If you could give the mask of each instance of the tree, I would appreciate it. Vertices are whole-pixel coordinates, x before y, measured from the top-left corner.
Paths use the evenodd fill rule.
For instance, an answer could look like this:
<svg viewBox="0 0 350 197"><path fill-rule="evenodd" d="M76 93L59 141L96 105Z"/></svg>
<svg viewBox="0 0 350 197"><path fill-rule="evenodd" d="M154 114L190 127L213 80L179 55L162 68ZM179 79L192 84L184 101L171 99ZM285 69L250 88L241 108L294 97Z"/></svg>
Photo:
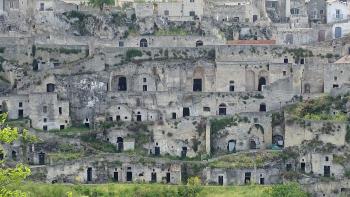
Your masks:
<svg viewBox="0 0 350 197"><path fill-rule="evenodd" d="M115 0L89 0L89 5L93 6L94 7L99 7L102 12L104 5L113 5L114 1Z"/></svg>
<svg viewBox="0 0 350 197"><path fill-rule="evenodd" d="M4 161L0 161L0 197L15 196L25 196L25 193L18 190L14 190L8 189L21 183L24 179L30 175L30 169L26 165L19 163L13 168L8 167L4 163ZM11 127L6 124L7 113L2 113L0 116L0 142L1 144L6 143L4 144L9 144L18 139L20 139L27 142L36 140L36 138L28 134L27 130L23 130L20 134L17 127ZM4 154L3 147L0 145L0 153Z"/></svg>

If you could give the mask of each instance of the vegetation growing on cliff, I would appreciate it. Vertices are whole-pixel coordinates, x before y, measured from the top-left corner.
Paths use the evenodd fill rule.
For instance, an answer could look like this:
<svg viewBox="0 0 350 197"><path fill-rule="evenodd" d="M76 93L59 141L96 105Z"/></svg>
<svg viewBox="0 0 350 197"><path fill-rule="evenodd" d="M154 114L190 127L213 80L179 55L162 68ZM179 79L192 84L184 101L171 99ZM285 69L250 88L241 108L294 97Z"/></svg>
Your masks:
<svg viewBox="0 0 350 197"><path fill-rule="evenodd" d="M321 120L332 121L343 122L348 120L347 116L345 112L345 106L349 99L348 95L344 96L336 96L338 97L325 96L317 99L309 100L299 103L291 107L287 110L293 117L300 118L308 120L321 121Z"/></svg>

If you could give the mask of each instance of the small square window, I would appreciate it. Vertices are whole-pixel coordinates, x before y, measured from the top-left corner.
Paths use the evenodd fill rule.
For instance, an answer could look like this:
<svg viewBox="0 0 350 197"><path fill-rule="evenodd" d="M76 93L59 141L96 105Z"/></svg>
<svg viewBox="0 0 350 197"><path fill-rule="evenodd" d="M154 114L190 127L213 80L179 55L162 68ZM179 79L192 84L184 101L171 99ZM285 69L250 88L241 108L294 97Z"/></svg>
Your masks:
<svg viewBox="0 0 350 197"><path fill-rule="evenodd" d="M286 71L283 71L283 76L286 76Z"/></svg>
<svg viewBox="0 0 350 197"><path fill-rule="evenodd" d="M47 118L44 118L43 121L45 124L47 122Z"/></svg>
<svg viewBox="0 0 350 197"><path fill-rule="evenodd" d="M147 79L145 78L143 78L143 82L147 82Z"/></svg>
<svg viewBox="0 0 350 197"><path fill-rule="evenodd" d="M124 47L124 42L123 41L119 41L119 47Z"/></svg>
<svg viewBox="0 0 350 197"><path fill-rule="evenodd" d="M23 103L21 102L19 102L19 107L23 107Z"/></svg>
<svg viewBox="0 0 350 197"><path fill-rule="evenodd" d="M65 129L65 125L60 125L60 130L64 130Z"/></svg>

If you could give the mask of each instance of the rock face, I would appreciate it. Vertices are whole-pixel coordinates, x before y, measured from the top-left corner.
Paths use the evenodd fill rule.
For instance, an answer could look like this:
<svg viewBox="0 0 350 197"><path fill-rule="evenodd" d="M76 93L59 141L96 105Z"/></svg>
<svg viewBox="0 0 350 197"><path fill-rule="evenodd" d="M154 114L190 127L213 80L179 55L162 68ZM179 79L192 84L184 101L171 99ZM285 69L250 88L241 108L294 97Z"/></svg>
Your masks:
<svg viewBox="0 0 350 197"><path fill-rule="evenodd" d="M81 5L77 6L58 1L39 2L38 5L25 4L16 11L5 6L6 13L0 16L1 31L0 40L0 113L8 112L9 121L21 128L26 128L43 140L33 144L25 144L20 141L4 148L9 166L18 159L33 166L33 179L47 182L102 183L111 181L130 182L136 181L180 184L192 176L200 176L205 184L240 185L252 182L260 184L275 184L291 180L298 181L310 192L330 196L348 190L347 182L349 154L349 128L348 124L350 63L346 61L350 45L344 28L337 40L325 41L334 36L337 27L348 23L344 20L329 24L318 24L307 10L320 9L324 6L312 1L307 5L302 1L253 1L231 2L227 1L189 2L184 0L180 2L138 3L132 8L119 9L106 7L103 11ZM319 188L323 181L328 179L338 183Z"/></svg>

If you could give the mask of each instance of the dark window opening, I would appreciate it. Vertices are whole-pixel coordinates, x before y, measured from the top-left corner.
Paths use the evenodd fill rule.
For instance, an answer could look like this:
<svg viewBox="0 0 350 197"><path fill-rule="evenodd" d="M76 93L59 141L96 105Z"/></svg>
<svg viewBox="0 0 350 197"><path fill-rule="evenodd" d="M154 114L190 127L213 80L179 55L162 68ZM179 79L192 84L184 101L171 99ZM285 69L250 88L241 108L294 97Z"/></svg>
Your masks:
<svg viewBox="0 0 350 197"><path fill-rule="evenodd" d="M155 147L155 151L154 155L156 156L160 156L160 147L158 146Z"/></svg>
<svg viewBox="0 0 350 197"><path fill-rule="evenodd" d="M202 79L193 79L193 91L196 92L201 92L202 90Z"/></svg>
<svg viewBox="0 0 350 197"><path fill-rule="evenodd" d="M304 64L305 63L305 59L302 58L300 61L300 64Z"/></svg>
<svg viewBox="0 0 350 197"><path fill-rule="evenodd" d="M182 158L186 158L187 154L187 147L182 147L181 156Z"/></svg>
<svg viewBox="0 0 350 197"><path fill-rule="evenodd" d="M90 182L92 181L92 169L90 166L87 170L87 181Z"/></svg>
<svg viewBox="0 0 350 197"><path fill-rule="evenodd" d="M288 62L288 58L284 58L284 63L287 64Z"/></svg>
<svg viewBox="0 0 350 197"><path fill-rule="evenodd" d="M47 125L44 125L43 127L43 131L47 131L48 129Z"/></svg>
<svg viewBox="0 0 350 197"><path fill-rule="evenodd" d="M62 107L59 107L59 115L62 115Z"/></svg>
<svg viewBox="0 0 350 197"><path fill-rule="evenodd" d="M300 168L301 172L305 173L306 164L303 162L300 164Z"/></svg>
<svg viewBox="0 0 350 197"><path fill-rule="evenodd" d="M305 84L304 87L304 93L310 93L310 89L311 90L310 84Z"/></svg>
<svg viewBox="0 0 350 197"><path fill-rule="evenodd" d="M47 92L54 92L55 90L55 85L51 83L50 83L48 84L47 85Z"/></svg>
<svg viewBox="0 0 350 197"><path fill-rule="evenodd" d="M224 104L220 104L219 107L219 115L226 115L226 105Z"/></svg>
<svg viewBox="0 0 350 197"><path fill-rule="evenodd" d="M324 166L324 176L326 177L330 177L331 173L330 170L330 166Z"/></svg>
<svg viewBox="0 0 350 197"><path fill-rule="evenodd" d="M286 164L286 171L291 171L292 169L292 164Z"/></svg>
<svg viewBox="0 0 350 197"><path fill-rule="evenodd" d="M43 106L43 113L47 113L47 106Z"/></svg>
<svg viewBox="0 0 350 197"><path fill-rule="evenodd" d="M286 71L283 71L283 76L286 76Z"/></svg>
<svg viewBox="0 0 350 197"><path fill-rule="evenodd" d="M143 91L147 91L147 85L143 85Z"/></svg>
<svg viewBox="0 0 350 197"><path fill-rule="evenodd" d="M2 152L0 152L0 160L3 160L4 158L4 153Z"/></svg>
<svg viewBox="0 0 350 197"><path fill-rule="evenodd" d="M338 88L340 86L337 84L333 84L333 88Z"/></svg>
<svg viewBox="0 0 350 197"><path fill-rule="evenodd" d="M174 111L172 114L172 119L176 119L176 113Z"/></svg>
<svg viewBox="0 0 350 197"><path fill-rule="evenodd" d="M142 115L141 114L137 114L136 118L138 122L141 122L142 120Z"/></svg>
<svg viewBox="0 0 350 197"><path fill-rule="evenodd" d="M17 160L17 155L16 151L12 151L11 156L13 160Z"/></svg>
<svg viewBox="0 0 350 197"><path fill-rule="evenodd" d="M256 22L258 20L258 16L257 15L253 15L253 22Z"/></svg>
<svg viewBox="0 0 350 197"><path fill-rule="evenodd" d="M190 115L190 109L188 107L184 107L183 110L183 117L191 116Z"/></svg>
<svg viewBox="0 0 350 197"><path fill-rule="evenodd" d="M39 154L39 165L45 165L45 153L41 152Z"/></svg>
<svg viewBox="0 0 350 197"><path fill-rule="evenodd" d="M327 155L325 158L325 161L329 161L329 157Z"/></svg>
<svg viewBox="0 0 350 197"><path fill-rule="evenodd" d="M90 124L88 123L83 124L85 125L85 127L89 128L90 126Z"/></svg>
<svg viewBox="0 0 350 197"><path fill-rule="evenodd" d="M127 82L126 77L119 77L118 82L118 91L127 91Z"/></svg>
<svg viewBox="0 0 350 197"><path fill-rule="evenodd" d="M120 121L121 119L120 115L117 115L116 117L116 121Z"/></svg>
<svg viewBox="0 0 350 197"><path fill-rule="evenodd" d="M234 92L235 90L235 86L234 85L230 85L229 90L230 92Z"/></svg>
<svg viewBox="0 0 350 197"><path fill-rule="evenodd" d="M60 130L64 130L65 129L65 125L60 125Z"/></svg>
<svg viewBox="0 0 350 197"><path fill-rule="evenodd" d="M19 107L23 107L23 103L21 102L19 102Z"/></svg>

